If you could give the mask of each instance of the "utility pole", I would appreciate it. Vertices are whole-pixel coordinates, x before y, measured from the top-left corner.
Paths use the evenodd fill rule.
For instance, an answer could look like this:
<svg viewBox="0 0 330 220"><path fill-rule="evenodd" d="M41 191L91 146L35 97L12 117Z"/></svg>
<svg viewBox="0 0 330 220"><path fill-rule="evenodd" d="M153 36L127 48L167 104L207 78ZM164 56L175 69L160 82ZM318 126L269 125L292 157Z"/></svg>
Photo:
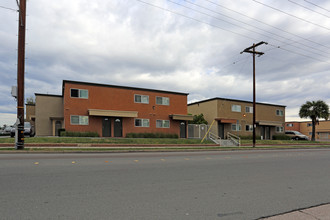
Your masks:
<svg viewBox="0 0 330 220"><path fill-rule="evenodd" d="M245 52L248 53L252 53L253 55L253 147L255 147L256 143L256 91L255 74L255 56L256 54L260 56L264 54L265 53L261 52L255 51L255 48L263 44L269 44L267 43L262 41L256 44L253 44L253 45L245 49L241 52L241 54ZM252 52L251 50L252 48Z"/></svg>
<svg viewBox="0 0 330 220"><path fill-rule="evenodd" d="M19 0L21 1L16 0L19 9L19 13L18 38L18 50L17 73L17 122L19 122L17 126L17 135L15 147L16 150L24 149L24 86L25 58L25 41L26 19L26 0Z"/></svg>

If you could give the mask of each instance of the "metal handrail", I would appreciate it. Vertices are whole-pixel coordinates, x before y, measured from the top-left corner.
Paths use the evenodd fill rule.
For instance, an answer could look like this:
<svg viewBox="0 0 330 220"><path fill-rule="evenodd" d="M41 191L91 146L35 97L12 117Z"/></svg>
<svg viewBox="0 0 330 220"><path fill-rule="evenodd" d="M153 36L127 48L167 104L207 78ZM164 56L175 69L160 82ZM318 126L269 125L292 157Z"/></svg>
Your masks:
<svg viewBox="0 0 330 220"><path fill-rule="evenodd" d="M241 141L240 137L233 134L229 132L227 132L227 136L229 140L230 139L236 143L237 143L239 147L241 145Z"/></svg>

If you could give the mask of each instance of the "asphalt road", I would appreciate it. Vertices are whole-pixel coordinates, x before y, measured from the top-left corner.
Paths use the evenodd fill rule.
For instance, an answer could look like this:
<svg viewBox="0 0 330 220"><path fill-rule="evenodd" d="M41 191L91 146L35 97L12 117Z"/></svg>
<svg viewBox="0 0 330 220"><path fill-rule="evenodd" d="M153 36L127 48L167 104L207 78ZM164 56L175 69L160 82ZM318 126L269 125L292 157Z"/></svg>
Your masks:
<svg viewBox="0 0 330 220"><path fill-rule="evenodd" d="M127 153L79 154L0 154L0 219L144 219L236 219L254 219L330 202L330 149L314 149L312 150L281 150L212 152L150 153Z"/></svg>

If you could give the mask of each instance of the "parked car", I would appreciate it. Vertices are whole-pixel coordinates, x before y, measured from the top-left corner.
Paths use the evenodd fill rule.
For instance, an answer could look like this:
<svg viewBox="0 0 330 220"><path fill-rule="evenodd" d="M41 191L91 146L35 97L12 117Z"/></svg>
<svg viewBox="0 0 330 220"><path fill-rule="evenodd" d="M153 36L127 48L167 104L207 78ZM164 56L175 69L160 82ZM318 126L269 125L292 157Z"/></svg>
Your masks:
<svg viewBox="0 0 330 220"><path fill-rule="evenodd" d="M285 133L286 135L291 137L292 140L309 140L309 138L305 135L297 131L289 130L291 131L285 131Z"/></svg>
<svg viewBox="0 0 330 220"><path fill-rule="evenodd" d="M24 136L28 136L33 137L35 135L34 128L31 124L30 122L24 122ZM16 130L14 126L11 130L10 135L12 137L16 136L15 135L15 130Z"/></svg>

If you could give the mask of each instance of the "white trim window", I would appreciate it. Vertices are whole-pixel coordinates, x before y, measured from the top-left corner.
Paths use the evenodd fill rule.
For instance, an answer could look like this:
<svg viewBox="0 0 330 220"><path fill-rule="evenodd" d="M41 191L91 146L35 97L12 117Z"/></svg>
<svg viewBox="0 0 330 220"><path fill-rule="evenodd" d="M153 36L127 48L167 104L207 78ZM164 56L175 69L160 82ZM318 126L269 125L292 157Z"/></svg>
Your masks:
<svg viewBox="0 0 330 220"><path fill-rule="evenodd" d="M239 124L231 124L231 127L232 131L241 131L241 125Z"/></svg>
<svg viewBox="0 0 330 220"><path fill-rule="evenodd" d="M245 108L245 112L248 113L253 113L253 107L249 106L246 106Z"/></svg>
<svg viewBox="0 0 330 220"><path fill-rule="evenodd" d="M87 116L71 115L70 117L70 121L71 125L87 125L89 124L89 120L88 116Z"/></svg>
<svg viewBox="0 0 330 220"><path fill-rule="evenodd" d="M289 123L285 126L289 127L293 127L293 123Z"/></svg>
<svg viewBox="0 0 330 220"><path fill-rule="evenodd" d="M162 97L156 96L156 104L159 105L169 105L170 104L169 101L169 97Z"/></svg>
<svg viewBox="0 0 330 220"><path fill-rule="evenodd" d="M231 108L232 112L241 112L241 105L232 105Z"/></svg>
<svg viewBox="0 0 330 220"><path fill-rule="evenodd" d="M279 133L283 133L284 131L284 127L280 126L277 126L276 128L276 132Z"/></svg>
<svg viewBox="0 0 330 220"><path fill-rule="evenodd" d="M149 124L149 119L135 119L135 127L149 127L150 123Z"/></svg>
<svg viewBox="0 0 330 220"><path fill-rule="evenodd" d="M253 131L253 125L246 125L245 129L246 127L246 131L251 132Z"/></svg>
<svg viewBox="0 0 330 220"><path fill-rule="evenodd" d="M156 120L156 127L159 128L170 128L170 121L168 120Z"/></svg>
<svg viewBox="0 0 330 220"><path fill-rule="evenodd" d="M143 95L135 94L134 97L134 102L137 103L149 104L149 96L147 95Z"/></svg>
<svg viewBox="0 0 330 220"><path fill-rule="evenodd" d="M70 91L70 97L73 98L77 98L88 99L88 90L84 89L77 89L71 88Z"/></svg>
<svg viewBox="0 0 330 220"><path fill-rule="evenodd" d="M283 116L284 115L284 111L282 110L277 109L276 111L276 115L279 116Z"/></svg>

